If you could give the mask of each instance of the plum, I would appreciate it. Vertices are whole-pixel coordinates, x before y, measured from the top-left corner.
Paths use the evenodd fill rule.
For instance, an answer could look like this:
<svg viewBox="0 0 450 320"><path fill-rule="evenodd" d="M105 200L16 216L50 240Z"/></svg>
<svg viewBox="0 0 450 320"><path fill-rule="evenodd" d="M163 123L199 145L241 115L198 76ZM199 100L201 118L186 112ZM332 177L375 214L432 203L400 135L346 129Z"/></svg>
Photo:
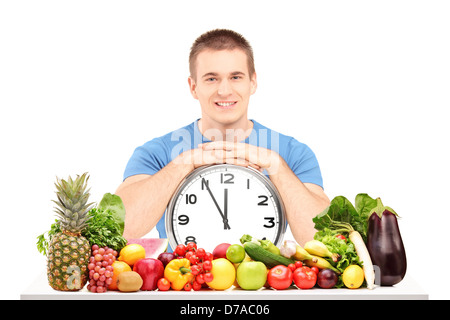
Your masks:
<svg viewBox="0 0 450 320"><path fill-rule="evenodd" d="M318 278L317 283L321 288L328 289L334 287L338 281L338 278L337 273L330 269L322 269L318 274Z"/></svg>
<svg viewBox="0 0 450 320"><path fill-rule="evenodd" d="M168 263L175 258L175 255L173 253L169 252L164 252L160 254L159 253L158 260L159 260L163 263L164 269Z"/></svg>

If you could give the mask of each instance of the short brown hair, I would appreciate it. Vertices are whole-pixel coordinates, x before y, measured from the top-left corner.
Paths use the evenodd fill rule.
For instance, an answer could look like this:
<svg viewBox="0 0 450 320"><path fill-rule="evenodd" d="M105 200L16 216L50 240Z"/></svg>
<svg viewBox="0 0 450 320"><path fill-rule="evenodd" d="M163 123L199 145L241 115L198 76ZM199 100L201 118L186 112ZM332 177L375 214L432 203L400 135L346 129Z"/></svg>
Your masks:
<svg viewBox="0 0 450 320"><path fill-rule="evenodd" d="M246 54L250 78L255 72L253 50L248 41L240 34L234 31L226 29L214 29L203 34L196 39L191 48L189 59L190 76L195 79L196 63L197 56L201 51L206 49L219 50L225 50L242 49Z"/></svg>

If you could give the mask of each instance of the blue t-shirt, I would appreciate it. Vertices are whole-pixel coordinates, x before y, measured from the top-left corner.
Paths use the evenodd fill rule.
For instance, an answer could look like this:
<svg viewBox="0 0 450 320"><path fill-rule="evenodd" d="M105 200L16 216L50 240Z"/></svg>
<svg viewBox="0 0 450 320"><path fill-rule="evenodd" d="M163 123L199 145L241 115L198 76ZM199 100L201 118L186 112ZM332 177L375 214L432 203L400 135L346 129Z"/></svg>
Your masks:
<svg viewBox="0 0 450 320"><path fill-rule="evenodd" d="M156 173L177 157L180 153L196 148L200 143L212 142L202 135L198 127L198 119L191 124L160 137L154 139L136 148L127 165L124 174L124 180L131 176L139 174L145 174L152 175ZM253 120L253 129L250 135L242 142L272 150L278 153L285 161L300 180L304 183L312 183L323 187L323 182L319 165L314 153L308 146L298 141L292 137L281 134L268 128ZM165 227L165 213L156 225L160 238L167 238Z"/></svg>

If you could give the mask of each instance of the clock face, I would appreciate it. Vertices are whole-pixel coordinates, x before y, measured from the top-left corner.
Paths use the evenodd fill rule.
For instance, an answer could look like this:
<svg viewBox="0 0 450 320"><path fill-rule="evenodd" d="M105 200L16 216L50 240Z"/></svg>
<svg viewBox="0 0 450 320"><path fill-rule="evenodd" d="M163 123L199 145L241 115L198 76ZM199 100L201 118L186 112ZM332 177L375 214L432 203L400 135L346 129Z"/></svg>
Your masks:
<svg viewBox="0 0 450 320"><path fill-rule="evenodd" d="M240 243L239 239L245 234L261 239L265 238L270 240L276 245L280 245L284 234L286 225L283 206L278 193L276 189L267 177L253 169L237 166L224 164L199 168L193 171L180 185L169 204L166 214L166 229L170 244L172 248L181 243L185 244L193 241L210 252L220 243Z"/></svg>

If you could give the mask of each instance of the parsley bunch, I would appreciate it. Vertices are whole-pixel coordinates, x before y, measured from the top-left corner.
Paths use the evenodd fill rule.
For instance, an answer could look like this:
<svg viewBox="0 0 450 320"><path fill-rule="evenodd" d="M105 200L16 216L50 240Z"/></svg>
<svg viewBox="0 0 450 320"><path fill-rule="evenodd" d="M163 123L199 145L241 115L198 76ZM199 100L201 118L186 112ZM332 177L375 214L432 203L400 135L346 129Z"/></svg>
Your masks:
<svg viewBox="0 0 450 320"><path fill-rule="evenodd" d="M122 232L120 227L113 216L113 215L109 209L103 210L96 208L90 209L89 215L93 217L89 218L88 227L83 231L82 235L87 238L91 245L96 244L100 247L107 246L119 252L127 243L127 240L122 236Z"/></svg>

